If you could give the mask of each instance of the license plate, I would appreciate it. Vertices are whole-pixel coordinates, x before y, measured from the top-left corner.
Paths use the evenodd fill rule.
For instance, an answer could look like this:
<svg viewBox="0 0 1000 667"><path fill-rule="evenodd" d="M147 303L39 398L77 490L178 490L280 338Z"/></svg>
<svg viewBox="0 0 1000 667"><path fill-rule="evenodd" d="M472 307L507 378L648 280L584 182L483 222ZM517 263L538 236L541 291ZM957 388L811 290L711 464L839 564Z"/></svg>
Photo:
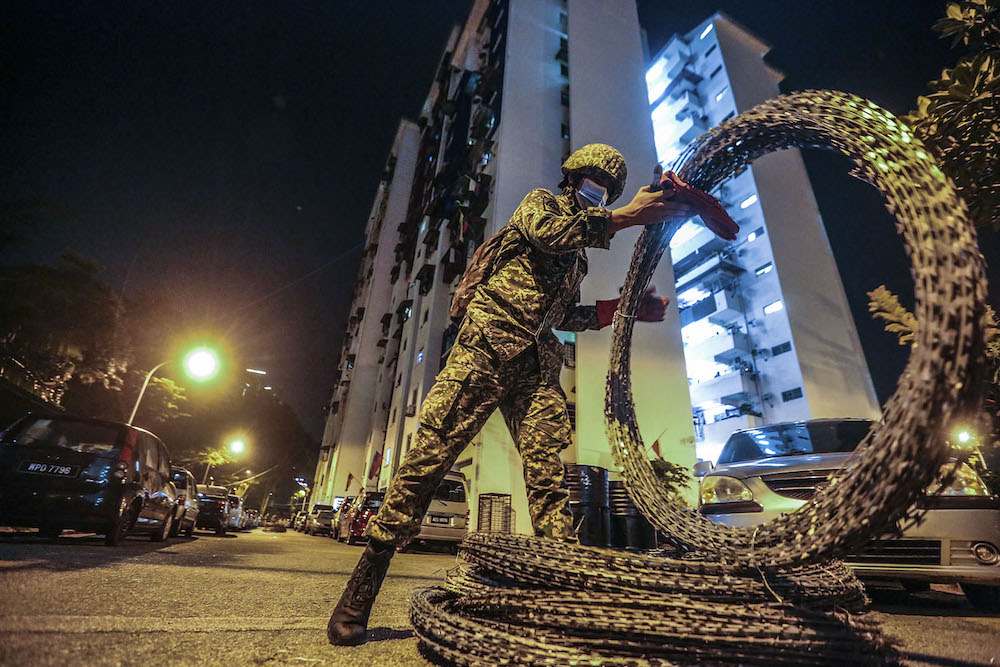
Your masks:
<svg viewBox="0 0 1000 667"><path fill-rule="evenodd" d="M72 477L76 475L79 467L66 465L58 464L23 461L19 468L19 472L67 477Z"/></svg>
<svg viewBox="0 0 1000 667"><path fill-rule="evenodd" d="M446 524L450 523L449 517L437 516L431 516L431 523L440 524Z"/></svg>

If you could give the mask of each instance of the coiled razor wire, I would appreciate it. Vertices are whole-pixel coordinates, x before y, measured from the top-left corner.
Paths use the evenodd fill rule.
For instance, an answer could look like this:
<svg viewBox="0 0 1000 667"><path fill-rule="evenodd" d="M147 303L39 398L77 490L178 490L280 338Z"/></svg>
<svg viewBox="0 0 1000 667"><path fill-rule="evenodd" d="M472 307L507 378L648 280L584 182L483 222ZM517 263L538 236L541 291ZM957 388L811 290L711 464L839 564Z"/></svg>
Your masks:
<svg viewBox="0 0 1000 667"><path fill-rule="evenodd" d="M977 411L982 385L986 290L982 259L964 204L925 148L897 118L866 99L834 91L805 91L767 101L703 135L684 152L673 167L683 180L705 192L744 170L755 158L789 147L837 150L855 162L854 173L882 192L911 258L919 326L908 364L882 416L843 471L799 510L756 528L730 528L673 505L655 476L636 422L630 379L630 345L637 304L679 223L645 228L637 243L615 320L605 411L615 463L636 506L677 550L669 557L637 555L522 536L473 533L462 543L462 566L449 575L446 586L416 593L410 617L425 655L437 662L479 666L503 664L588 665L742 664L879 664L895 660L893 646L874 623L862 615L866 601L862 585L838 559L874 537L900 533L900 526L919 519L916 503L951 454L945 435L957 422Z"/></svg>

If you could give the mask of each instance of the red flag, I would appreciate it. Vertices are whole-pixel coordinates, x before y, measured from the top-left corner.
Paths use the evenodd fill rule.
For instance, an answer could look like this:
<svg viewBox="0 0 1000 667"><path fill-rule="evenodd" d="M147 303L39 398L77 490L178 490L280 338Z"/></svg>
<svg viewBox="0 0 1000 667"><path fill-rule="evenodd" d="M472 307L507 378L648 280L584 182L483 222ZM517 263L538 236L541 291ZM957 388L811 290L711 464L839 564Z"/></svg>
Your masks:
<svg viewBox="0 0 1000 667"><path fill-rule="evenodd" d="M375 476L379 471L382 464L383 459L382 452L376 452L373 458L372 464L370 468L369 475L369 479Z"/></svg>
<svg viewBox="0 0 1000 667"><path fill-rule="evenodd" d="M348 491L350 486L353 479L353 475L349 473L347 480L347 483L345 488L345 492Z"/></svg>
<svg viewBox="0 0 1000 667"><path fill-rule="evenodd" d="M660 451L660 446L659 439L656 439L652 445L652 449L657 456L662 459L662 455Z"/></svg>

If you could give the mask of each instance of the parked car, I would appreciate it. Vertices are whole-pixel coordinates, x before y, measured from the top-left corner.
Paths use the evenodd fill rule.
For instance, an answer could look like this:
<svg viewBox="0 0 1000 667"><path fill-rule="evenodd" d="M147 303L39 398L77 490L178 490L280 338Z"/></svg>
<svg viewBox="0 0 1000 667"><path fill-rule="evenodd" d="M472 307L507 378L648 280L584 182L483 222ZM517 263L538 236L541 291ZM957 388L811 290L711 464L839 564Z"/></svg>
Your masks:
<svg viewBox="0 0 1000 667"><path fill-rule="evenodd" d="M322 509L313 514L310 514L306 521L306 527L305 532L311 535L328 535L331 533L332 521L335 513L333 509Z"/></svg>
<svg viewBox="0 0 1000 667"><path fill-rule="evenodd" d="M343 498L335 499L334 503L337 508L334 512L334 516L331 523L331 536L340 542L340 532L341 522L344 515L350 508L356 496L348 496Z"/></svg>
<svg viewBox="0 0 1000 667"><path fill-rule="evenodd" d="M188 537L192 536L196 524L199 511L199 507L196 481L192 473L183 467L172 466L171 470L173 483L177 493L176 506L172 536L182 532Z"/></svg>
<svg viewBox="0 0 1000 667"><path fill-rule="evenodd" d="M850 454L867 434L873 422L861 419L821 419L776 424L738 431L729 438L720 455L717 465L700 482L700 512L725 525L744 527L757 525L798 509L847 462ZM1000 501L991 494L974 469L962 462L951 484L931 491L921 503L927 511L921 524L908 527L901 536L875 540L869 547L844 559L860 577L871 580L898 580L911 590L933 583L958 583L973 606L988 611L1000 612Z"/></svg>
<svg viewBox="0 0 1000 667"><path fill-rule="evenodd" d="M246 509L245 514L246 518L245 527L248 529L252 529L258 527L260 520L260 514L258 510L250 508L252 509Z"/></svg>
<svg viewBox="0 0 1000 667"><path fill-rule="evenodd" d="M308 517L308 511L299 511L293 517L291 526L295 530L301 532L304 528L304 524Z"/></svg>
<svg viewBox="0 0 1000 667"><path fill-rule="evenodd" d="M414 538L414 542L420 543L441 542L457 545L466 535L470 511L465 477L460 473L449 472L436 489L420 527L420 531Z"/></svg>
<svg viewBox="0 0 1000 667"><path fill-rule="evenodd" d="M377 511L384 501L384 492L366 492L357 496L342 516L338 536L338 541L346 540L348 544L355 544L358 540L363 539L363 533L368 521Z"/></svg>
<svg viewBox="0 0 1000 667"><path fill-rule="evenodd" d="M245 519L244 516L244 502L243 498L235 494L229 494L229 509L228 528L232 530L243 530Z"/></svg>
<svg viewBox="0 0 1000 667"><path fill-rule="evenodd" d="M38 527L43 536L55 538L66 528L104 533L106 545L117 545L131 532L147 532L153 541L161 541L169 535L174 519L175 492L170 480L170 457L164 444L149 431L122 423L60 415L54 416L27 415L0 433L0 525Z"/></svg>
<svg viewBox="0 0 1000 667"><path fill-rule="evenodd" d="M198 490L199 512L196 523L196 527L214 530L216 535L225 535L228 529L229 517L229 495L227 487L217 486L199 485Z"/></svg>
<svg viewBox="0 0 1000 667"><path fill-rule="evenodd" d="M333 507L331 505L323 504L314 504L307 514L302 517L301 523L299 529L302 532L308 532L309 529L317 514L321 511L332 511Z"/></svg>

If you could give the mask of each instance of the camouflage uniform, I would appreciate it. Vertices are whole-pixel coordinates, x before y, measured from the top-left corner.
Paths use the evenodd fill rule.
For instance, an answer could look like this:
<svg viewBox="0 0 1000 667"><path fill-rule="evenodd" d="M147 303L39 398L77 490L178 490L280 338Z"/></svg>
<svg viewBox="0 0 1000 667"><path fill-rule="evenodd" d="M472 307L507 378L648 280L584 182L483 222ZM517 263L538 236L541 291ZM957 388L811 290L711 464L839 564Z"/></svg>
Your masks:
<svg viewBox="0 0 1000 667"><path fill-rule="evenodd" d="M551 329L578 331L599 328L595 306L578 306L579 288L587 270L586 247L608 248L610 241L610 212L602 208L581 208L570 188L559 195L537 188L525 197L510 220L511 231L505 235L504 242L521 244L521 251L503 265L475 293L446 364L423 402L417 434L388 490L378 514L369 521L365 534L382 542L404 544L416 534L436 487L495 409L499 408L522 458L531 520L536 534L572 540L574 534L559 452L570 444L572 436L565 396L559 383L563 349Z"/></svg>

